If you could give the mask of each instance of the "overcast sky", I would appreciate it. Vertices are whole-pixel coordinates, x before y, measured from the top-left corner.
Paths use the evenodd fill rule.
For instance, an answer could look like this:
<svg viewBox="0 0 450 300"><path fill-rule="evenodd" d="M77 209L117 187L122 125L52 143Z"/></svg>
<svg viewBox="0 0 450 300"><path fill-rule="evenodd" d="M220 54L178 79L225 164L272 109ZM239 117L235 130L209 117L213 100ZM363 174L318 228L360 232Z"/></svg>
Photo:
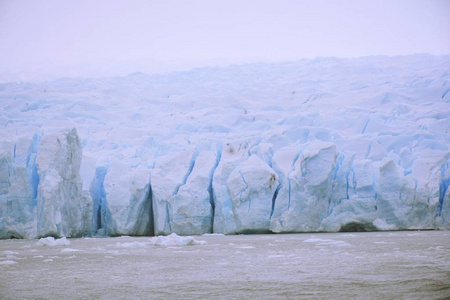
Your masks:
<svg viewBox="0 0 450 300"><path fill-rule="evenodd" d="M151 73L185 69L198 66L265 61L283 61L322 56L355 57L374 55L402 55L418 53L450 54L450 0L388 0L306 1L258 0L252 1L238 0L151 1L43 0L0 0L0 81L45 79L63 76L91 76L122 75L136 71Z"/></svg>

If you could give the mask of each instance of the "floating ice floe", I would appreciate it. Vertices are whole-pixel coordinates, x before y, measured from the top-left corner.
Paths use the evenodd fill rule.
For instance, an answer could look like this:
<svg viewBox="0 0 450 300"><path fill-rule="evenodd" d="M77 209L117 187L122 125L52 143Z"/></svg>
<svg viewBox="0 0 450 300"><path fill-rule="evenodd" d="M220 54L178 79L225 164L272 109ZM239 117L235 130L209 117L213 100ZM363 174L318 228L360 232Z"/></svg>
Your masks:
<svg viewBox="0 0 450 300"><path fill-rule="evenodd" d="M206 241L202 241L196 240L191 236L178 236L177 234L173 233L167 236L160 236L154 237L150 239L150 244L156 246L176 246L197 245L204 245L208 243Z"/></svg>
<svg viewBox="0 0 450 300"><path fill-rule="evenodd" d="M0 264L6 265L15 264L18 262L11 260L7 260L3 261L0 261Z"/></svg>
<svg viewBox="0 0 450 300"><path fill-rule="evenodd" d="M351 245L345 242L331 239L320 239L312 238L304 241L305 242L310 243L314 243L318 246L349 246Z"/></svg>
<svg viewBox="0 0 450 300"><path fill-rule="evenodd" d="M116 247L127 248L140 248L148 246L148 243L142 242L127 242L125 243L116 243L115 245Z"/></svg>
<svg viewBox="0 0 450 300"><path fill-rule="evenodd" d="M61 252L78 252L82 251L82 250L71 248L63 248L65 249L61 250Z"/></svg>
<svg viewBox="0 0 450 300"><path fill-rule="evenodd" d="M63 237L59 239L55 239L54 237L45 237L47 238L42 238L37 241L36 244L38 246L67 246L71 244L70 241L67 240L66 237Z"/></svg>

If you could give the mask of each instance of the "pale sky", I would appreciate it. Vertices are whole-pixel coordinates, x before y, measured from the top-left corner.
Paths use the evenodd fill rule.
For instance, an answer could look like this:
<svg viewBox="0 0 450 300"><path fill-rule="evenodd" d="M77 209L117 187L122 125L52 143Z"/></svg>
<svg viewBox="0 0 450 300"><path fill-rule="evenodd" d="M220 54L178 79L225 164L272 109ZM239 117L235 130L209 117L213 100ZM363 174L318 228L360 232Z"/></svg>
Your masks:
<svg viewBox="0 0 450 300"><path fill-rule="evenodd" d="M124 75L137 71L149 73L188 69L194 67L252 62L284 61L318 57L355 57L375 55L403 55L419 53L450 54L450 0L354 0L338 1L226 0L196 0L192 1L170 0L141 1L103 0L0 0L0 81L49 79L65 76L95 76Z"/></svg>

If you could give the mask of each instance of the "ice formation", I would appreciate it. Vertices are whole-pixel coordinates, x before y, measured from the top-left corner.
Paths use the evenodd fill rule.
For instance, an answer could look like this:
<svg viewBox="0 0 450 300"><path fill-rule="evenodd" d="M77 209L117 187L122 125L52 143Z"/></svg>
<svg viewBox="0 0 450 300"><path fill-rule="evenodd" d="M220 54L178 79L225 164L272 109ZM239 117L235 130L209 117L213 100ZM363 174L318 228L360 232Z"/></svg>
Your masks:
<svg viewBox="0 0 450 300"><path fill-rule="evenodd" d="M54 237L45 237L47 238L42 238L37 241L36 244L38 246L67 246L71 244L70 241L65 238L67 237L63 237L59 239L55 239Z"/></svg>
<svg viewBox="0 0 450 300"><path fill-rule="evenodd" d="M153 237L151 238L149 243L150 245L159 246L177 246L198 245L204 245L208 242L205 241L197 240L191 236L180 236L175 233L165 236L159 236Z"/></svg>
<svg viewBox="0 0 450 300"><path fill-rule="evenodd" d="M158 75L132 74L125 77L98 79L62 79L52 82L0 84L0 238L70 237L100 235L178 235L290 232L391 230L406 229L450 229L450 71L450 57L418 55L403 57L371 57L356 59L319 59L277 64L263 64L197 69L187 72Z"/></svg>

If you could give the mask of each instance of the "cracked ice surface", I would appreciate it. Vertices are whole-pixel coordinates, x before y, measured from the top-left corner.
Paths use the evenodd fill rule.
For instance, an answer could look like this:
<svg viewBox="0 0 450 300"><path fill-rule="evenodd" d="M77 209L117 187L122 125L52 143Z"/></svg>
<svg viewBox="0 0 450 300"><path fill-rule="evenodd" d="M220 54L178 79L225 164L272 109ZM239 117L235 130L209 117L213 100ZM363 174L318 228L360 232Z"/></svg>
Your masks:
<svg viewBox="0 0 450 300"><path fill-rule="evenodd" d="M450 57L417 55L401 57L371 57L356 59L340 59L326 58L286 63L262 64L196 69L191 71L161 75L132 74L125 77L97 79L66 78L50 82L0 84L0 238L24 238L96 235L150 235L222 233L416 229L450 228L450 133Z"/></svg>

